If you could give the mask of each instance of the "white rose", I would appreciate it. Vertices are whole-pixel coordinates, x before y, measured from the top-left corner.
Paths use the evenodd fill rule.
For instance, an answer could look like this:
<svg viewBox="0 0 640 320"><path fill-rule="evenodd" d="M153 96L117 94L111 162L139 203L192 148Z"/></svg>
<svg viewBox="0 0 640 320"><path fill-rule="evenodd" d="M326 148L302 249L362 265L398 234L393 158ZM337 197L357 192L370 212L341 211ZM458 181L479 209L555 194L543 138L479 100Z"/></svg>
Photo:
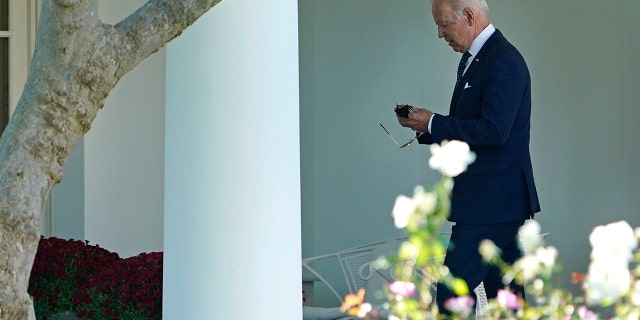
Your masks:
<svg viewBox="0 0 640 320"><path fill-rule="evenodd" d="M531 255L526 255L517 260L514 264L514 268L518 271L521 271L525 282L529 281L533 279L540 273L541 269L541 265L539 259L535 255L529 254Z"/></svg>
<svg viewBox="0 0 640 320"><path fill-rule="evenodd" d="M411 215L416 210L416 205L412 198L410 198L404 195L399 195L396 199L394 206L392 210L392 215L394 219L394 225L399 229L405 228L408 224Z"/></svg>
<svg viewBox="0 0 640 320"><path fill-rule="evenodd" d="M519 242L519 246L525 255L532 253L542 244L542 238L540 234L541 229L539 223L532 219L528 219L520 228L518 234Z"/></svg>
<svg viewBox="0 0 640 320"><path fill-rule="evenodd" d="M558 253L557 249L553 247L541 247L536 250L536 256L537 258L545 267L550 268L554 266Z"/></svg>
<svg viewBox="0 0 640 320"><path fill-rule="evenodd" d="M432 214L436 207L437 201L437 197L435 193L425 192L424 187L420 186L415 186L413 200L417 209L421 214L426 215Z"/></svg>
<svg viewBox="0 0 640 320"><path fill-rule="evenodd" d="M591 258L593 260L616 260L629 261L632 257L632 252L637 246L637 240L633 230L626 221L619 221L608 225L595 227L589 237L592 247Z"/></svg>
<svg viewBox="0 0 640 320"><path fill-rule="evenodd" d="M494 258L499 256L501 251L500 250L495 244L493 241L487 239L483 239L485 240L482 240L479 247L479 251L484 261L492 261Z"/></svg>
<svg viewBox="0 0 640 320"><path fill-rule="evenodd" d="M605 305L609 305L614 302L627 292L631 284L631 276L626 264L622 264L611 263L607 261L594 261L590 264L587 277L585 282L585 286L587 299L590 303Z"/></svg>
<svg viewBox="0 0 640 320"><path fill-rule="evenodd" d="M432 155L429 161L429 165L432 169L440 171L444 176L454 177L465 171L468 165L472 163L476 158L475 154L470 149L467 143L455 140L451 141L444 140L441 145L433 144L431 145L430 150Z"/></svg>

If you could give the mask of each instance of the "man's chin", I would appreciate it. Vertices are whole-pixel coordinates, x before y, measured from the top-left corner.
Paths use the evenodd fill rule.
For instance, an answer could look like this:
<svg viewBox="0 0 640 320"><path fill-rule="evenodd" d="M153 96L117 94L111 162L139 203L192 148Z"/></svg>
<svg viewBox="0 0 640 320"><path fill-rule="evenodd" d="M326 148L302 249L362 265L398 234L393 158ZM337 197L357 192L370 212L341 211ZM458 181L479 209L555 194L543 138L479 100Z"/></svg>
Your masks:
<svg viewBox="0 0 640 320"><path fill-rule="evenodd" d="M458 52L463 52L461 48L462 47L457 46L456 44L450 43L449 44L449 45L452 49L453 51Z"/></svg>

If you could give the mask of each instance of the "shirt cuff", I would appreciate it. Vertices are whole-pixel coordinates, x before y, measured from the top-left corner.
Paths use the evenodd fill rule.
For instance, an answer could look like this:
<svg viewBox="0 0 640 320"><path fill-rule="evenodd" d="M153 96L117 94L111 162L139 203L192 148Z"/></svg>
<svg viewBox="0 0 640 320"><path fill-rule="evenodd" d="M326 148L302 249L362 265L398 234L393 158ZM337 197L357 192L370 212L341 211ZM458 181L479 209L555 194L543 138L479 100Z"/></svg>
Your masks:
<svg viewBox="0 0 640 320"><path fill-rule="evenodd" d="M436 113L432 113L432 114L429 120L428 124L428 128L427 129L429 130L427 130L430 135L431 133L432 121L435 114Z"/></svg>

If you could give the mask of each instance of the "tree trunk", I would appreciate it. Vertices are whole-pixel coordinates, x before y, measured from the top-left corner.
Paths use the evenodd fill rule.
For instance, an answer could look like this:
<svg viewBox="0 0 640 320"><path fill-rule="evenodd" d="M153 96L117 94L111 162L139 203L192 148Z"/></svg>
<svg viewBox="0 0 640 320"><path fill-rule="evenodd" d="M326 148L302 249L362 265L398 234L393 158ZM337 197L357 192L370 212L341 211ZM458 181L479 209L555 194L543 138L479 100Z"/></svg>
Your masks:
<svg viewBox="0 0 640 320"><path fill-rule="evenodd" d="M146 58L174 38L220 0L151 0L127 18L115 25L102 24L97 13L98 0L43 0L34 56L26 85L13 115L0 140L0 319L35 319L32 302L27 292L29 276L40 236L40 216L47 196L52 187L61 181L63 168L76 143L90 128L93 121L108 95L120 78Z"/></svg>

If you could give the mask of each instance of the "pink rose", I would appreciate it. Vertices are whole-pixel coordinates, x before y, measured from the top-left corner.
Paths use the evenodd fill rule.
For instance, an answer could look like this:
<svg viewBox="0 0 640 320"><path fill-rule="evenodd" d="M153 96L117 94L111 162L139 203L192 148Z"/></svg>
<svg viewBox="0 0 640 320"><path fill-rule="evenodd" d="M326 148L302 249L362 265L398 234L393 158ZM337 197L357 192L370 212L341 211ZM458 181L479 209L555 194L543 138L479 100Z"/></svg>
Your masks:
<svg viewBox="0 0 640 320"><path fill-rule="evenodd" d="M407 281L394 281L393 283L389 284L389 289L393 294L397 296L408 297L412 296L415 292L416 286L414 283Z"/></svg>
<svg viewBox="0 0 640 320"><path fill-rule="evenodd" d="M515 294L507 290L502 289L498 291L497 298L498 303L502 306L515 310L519 308L518 298Z"/></svg>
<svg viewBox="0 0 640 320"><path fill-rule="evenodd" d="M456 297L448 299L445 303L445 308L452 312L457 314L466 315L470 314L473 309L475 303L474 299L470 296L459 296L461 297Z"/></svg>

